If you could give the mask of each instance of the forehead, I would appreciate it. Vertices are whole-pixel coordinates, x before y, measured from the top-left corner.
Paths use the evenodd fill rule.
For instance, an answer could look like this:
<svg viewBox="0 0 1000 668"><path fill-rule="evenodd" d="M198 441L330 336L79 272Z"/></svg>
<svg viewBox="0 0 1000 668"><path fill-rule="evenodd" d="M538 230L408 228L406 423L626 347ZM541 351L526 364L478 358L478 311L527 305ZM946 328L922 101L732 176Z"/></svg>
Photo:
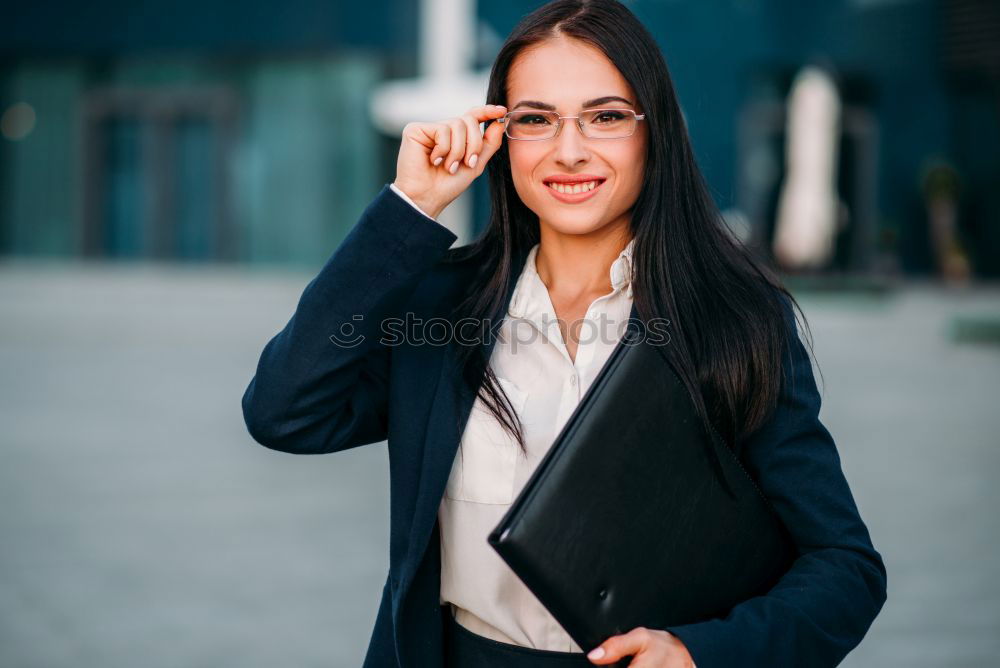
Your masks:
<svg viewBox="0 0 1000 668"><path fill-rule="evenodd" d="M587 100L610 95L615 95L634 101L634 93L620 72L602 52L593 46L572 38L558 37L540 43L520 52L511 65L507 83L507 106L512 106L525 99L541 101L555 106L561 110L576 110Z"/></svg>

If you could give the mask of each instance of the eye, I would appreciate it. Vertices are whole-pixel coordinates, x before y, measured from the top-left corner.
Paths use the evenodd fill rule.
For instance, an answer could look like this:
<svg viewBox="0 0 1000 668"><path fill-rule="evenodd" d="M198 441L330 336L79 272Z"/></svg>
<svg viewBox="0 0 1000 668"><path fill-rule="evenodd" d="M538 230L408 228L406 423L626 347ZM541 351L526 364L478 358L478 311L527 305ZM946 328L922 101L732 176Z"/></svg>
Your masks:
<svg viewBox="0 0 1000 668"><path fill-rule="evenodd" d="M597 113L593 120L596 123L607 123L625 119L625 115L621 112L609 110L605 110Z"/></svg>
<svg viewBox="0 0 1000 668"><path fill-rule="evenodd" d="M519 124L526 125L538 125L551 123L546 115L534 113L534 114L528 113L530 114L524 114L514 117L514 121Z"/></svg>

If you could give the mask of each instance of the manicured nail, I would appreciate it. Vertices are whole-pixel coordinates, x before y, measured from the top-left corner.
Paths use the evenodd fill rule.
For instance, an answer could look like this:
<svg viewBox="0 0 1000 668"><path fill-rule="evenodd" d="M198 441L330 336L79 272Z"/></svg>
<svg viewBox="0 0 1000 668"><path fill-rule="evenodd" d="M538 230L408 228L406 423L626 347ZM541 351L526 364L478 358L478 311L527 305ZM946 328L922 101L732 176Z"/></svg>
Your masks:
<svg viewBox="0 0 1000 668"><path fill-rule="evenodd" d="M469 166L474 168L476 165L478 161L478 154L474 154L470 157L469 162Z"/></svg>
<svg viewBox="0 0 1000 668"><path fill-rule="evenodd" d="M457 171L459 165L459 161L454 161L456 162L453 162L449 169L450 173L455 174Z"/></svg>
<svg viewBox="0 0 1000 668"><path fill-rule="evenodd" d="M598 647L590 652L588 655L588 659L601 659L605 655L605 651L602 647Z"/></svg>
<svg viewBox="0 0 1000 668"><path fill-rule="evenodd" d="M440 165L444 158L443 156L440 156L434 160L433 164L436 166Z"/></svg>

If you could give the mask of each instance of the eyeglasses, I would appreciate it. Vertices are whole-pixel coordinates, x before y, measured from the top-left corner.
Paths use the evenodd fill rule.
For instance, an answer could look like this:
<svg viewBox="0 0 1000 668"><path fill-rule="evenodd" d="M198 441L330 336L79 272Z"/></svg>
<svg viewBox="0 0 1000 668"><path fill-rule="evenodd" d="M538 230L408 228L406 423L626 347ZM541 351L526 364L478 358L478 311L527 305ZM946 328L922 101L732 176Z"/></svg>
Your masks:
<svg viewBox="0 0 1000 668"><path fill-rule="evenodd" d="M517 140L544 140L556 137L561 130L564 119L575 119L580 130L585 137L597 139L619 139L628 137L635 133L639 120L645 119L645 114L636 114L632 109L598 109L585 111L578 116L560 116L554 112L546 111L523 110L510 112L495 122L504 123L506 137Z"/></svg>

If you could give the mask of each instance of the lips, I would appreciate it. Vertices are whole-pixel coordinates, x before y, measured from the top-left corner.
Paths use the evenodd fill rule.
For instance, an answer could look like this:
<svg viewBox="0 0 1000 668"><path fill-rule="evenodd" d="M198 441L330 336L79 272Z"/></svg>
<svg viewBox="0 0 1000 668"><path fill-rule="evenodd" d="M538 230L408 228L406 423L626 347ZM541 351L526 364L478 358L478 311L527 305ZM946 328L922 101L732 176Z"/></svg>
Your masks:
<svg viewBox="0 0 1000 668"><path fill-rule="evenodd" d="M592 190L575 193L561 193L556 190L549 184L551 182L545 182L544 187L555 199L565 203L577 203L585 201L594 196L602 187L606 179L588 179L588 181L596 181L597 185ZM573 184L564 184L569 188ZM558 181L553 182L558 184Z"/></svg>
<svg viewBox="0 0 1000 668"><path fill-rule="evenodd" d="M555 173L541 180L545 183L555 182L565 184L570 184L594 181L603 181L607 178L597 174L588 173L564 174Z"/></svg>
<svg viewBox="0 0 1000 668"><path fill-rule="evenodd" d="M575 186L582 185L588 185L593 183L598 185L604 181L604 179L596 178L588 179L577 181L548 180L543 182L547 185L552 186L561 186L567 189L571 189Z"/></svg>

